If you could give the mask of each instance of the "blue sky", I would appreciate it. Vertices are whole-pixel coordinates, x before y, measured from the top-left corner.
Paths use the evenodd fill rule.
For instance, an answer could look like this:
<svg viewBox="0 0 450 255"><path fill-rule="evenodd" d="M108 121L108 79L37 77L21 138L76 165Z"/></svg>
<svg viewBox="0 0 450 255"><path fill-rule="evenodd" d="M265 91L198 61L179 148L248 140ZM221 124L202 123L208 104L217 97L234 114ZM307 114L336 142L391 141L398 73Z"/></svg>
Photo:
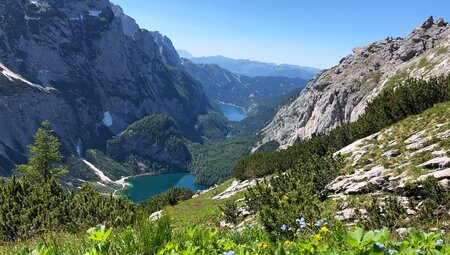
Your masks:
<svg viewBox="0 0 450 255"><path fill-rule="evenodd" d="M450 19L450 0L437 1L395 0L360 1L354 0L227 0L113 0L111 1L122 6L126 14L135 18L141 27L150 30L157 30L171 38L176 48L184 49L196 56L222 55L234 58L241 58L279 63L285 63L326 68L336 65L340 59L350 53L353 47L366 45L374 41L389 37L406 36L429 16L442 17L446 20Z"/></svg>

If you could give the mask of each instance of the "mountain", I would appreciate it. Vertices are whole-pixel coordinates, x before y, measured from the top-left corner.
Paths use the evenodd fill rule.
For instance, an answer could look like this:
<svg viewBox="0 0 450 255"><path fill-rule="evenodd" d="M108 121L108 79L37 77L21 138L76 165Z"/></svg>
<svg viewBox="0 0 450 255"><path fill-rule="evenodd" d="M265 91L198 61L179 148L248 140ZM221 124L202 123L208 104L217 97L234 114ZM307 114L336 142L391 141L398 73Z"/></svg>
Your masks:
<svg viewBox="0 0 450 255"><path fill-rule="evenodd" d="M294 69L309 70L315 72L304 76L308 78L289 77L289 75L285 77L280 73L273 72L273 76L268 72L261 72L265 74L255 77L240 74L216 64L196 64L195 61L189 60L192 56L189 52L182 50L176 50L171 40L166 36L157 31L152 31L151 34L158 48L164 64L173 67L182 69L189 73L196 79L201 82L206 95L213 100L231 103L247 108L251 107L257 101L276 97L287 94L297 89L304 87L307 81L311 79L318 70L286 65L284 66ZM121 19L124 33L132 36L139 27L135 20L125 14L120 6L112 4L112 8L116 16ZM254 64L271 65L259 62L251 62ZM186 56L180 59L180 55Z"/></svg>
<svg viewBox="0 0 450 255"><path fill-rule="evenodd" d="M250 76L280 76L292 78L300 78L308 80L313 79L316 74L320 72L320 69L315 68L284 64L279 65L272 63L268 63L243 59L235 59L229 58L222 56L212 56L208 57L188 57L192 62L199 64L216 64L234 73Z"/></svg>
<svg viewBox="0 0 450 255"><path fill-rule="evenodd" d="M263 129L263 136L262 143L277 141L284 149L299 140L308 138L315 134L329 130L343 123L356 121L364 111L367 103L387 87L394 86L410 77L427 78L447 74L450 70L449 60L450 32L450 26L441 18L436 21L431 16L422 24L416 28L405 38L387 38L363 47L354 48L352 54L342 59L338 65L328 70L324 71L308 84L295 101L283 107L268 126Z"/></svg>
<svg viewBox="0 0 450 255"><path fill-rule="evenodd" d="M7 0L0 7L0 16L4 18L0 24L0 169L1 175L9 175L15 164L24 162L27 152L27 144L31 144L33 135L42 120L48 119L62 143L62 148L65 155L83 155L87 148L106 150L106 141L125 130L129 125L149 115L156 114L164 114L173 119L183 136L194 140L200 137L195 128L199 115L206 114L211 110L209 101L202 88L201 84L190 75L178 68L169 67L165 64L172 56L155 42L154 33L138 28L133 19L120 16L121 8L114 8L108 0L84 1L54 0L43 1ZM163 38L161 42L163 46L169 42Z"/></svg>
<svg viewBox="0 0 450 255"><path fill-rule="evenodd" d="M205 93L213 100L230 103L249 109L262 100L269 99L288 94L298 89L302 88L307 84L307 80L299 78L275 77L267 77L263 76L257 77L252 77L233 73L215 64L196 64L189 60L183 58L181 61L182 68L202 83Z"/></svg>
<svg viewBox="0 0 450 255"><path fill-rule="evenodd" d="M183 58L190 59L195 57L189 52L185 50L180 49L176 49L176 50L181 58Z"/></svg>

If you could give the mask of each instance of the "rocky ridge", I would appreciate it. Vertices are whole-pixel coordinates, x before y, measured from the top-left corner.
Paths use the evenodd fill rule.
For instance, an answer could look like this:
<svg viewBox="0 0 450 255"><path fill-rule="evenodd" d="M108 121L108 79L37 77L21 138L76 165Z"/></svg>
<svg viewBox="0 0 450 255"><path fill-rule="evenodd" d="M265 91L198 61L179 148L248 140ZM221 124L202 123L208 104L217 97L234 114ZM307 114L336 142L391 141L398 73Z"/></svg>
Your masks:
<svg viewBox="0 0 450 255"><path fill-rule="evenodd" d="M195 126L198 115L205 114L209 111L209 102L199 82L180 69L168 68L159 48L149 31L138 29L130 36L133 26L125 27L123 18L115 16L108 0L90 1L47 0L49 1L9 0L0 5L0 61L1 65L0 82L0 130L0 166L2 175L8 175L14 164L23 162L27 153L26 145L32 142L32 136L43 119L51 120L51 126L62 142L64 154L82 155L86 148L104 148L108 139L124 130L131 124L150 114L159 113L166 114L175 120L181 131L187 137L195 137Z"/></svg>
<svg viewBox="0 0 450 255"><path fill-rule="evenodd" d="M378 41L367 46L354 48L352 54L342 59L338 65L323 72L310 82L295 101L283 107L277 114L270 124L262 130L263 137L261 144L276 140L284 149L299 140L307 139L316 133L326 132L343 123L355 121L364 111L366 105L372 99L386 86L394 86L408 77L418 77L425 78L447 74L450 70L449 56L450 36L450 25L442 19L435 21L431 16L405 38L388 38Z"/></svg>

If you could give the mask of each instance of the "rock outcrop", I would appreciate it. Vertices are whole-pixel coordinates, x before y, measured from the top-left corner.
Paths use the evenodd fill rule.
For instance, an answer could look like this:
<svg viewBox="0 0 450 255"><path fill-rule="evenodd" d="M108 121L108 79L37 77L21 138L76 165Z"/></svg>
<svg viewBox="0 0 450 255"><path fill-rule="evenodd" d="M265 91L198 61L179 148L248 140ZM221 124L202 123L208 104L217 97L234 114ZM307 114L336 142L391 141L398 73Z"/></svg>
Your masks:
<svg viewBox="0 0 450 255"><path fill-rule="evenodd" d="M342 156L344 160L343 174L326 186L325 193L338 198L356 194L371 194L375 192L402 193L406 184L418 181L424 180L428 177L435 177L446 189L450 180L450 148L448 141L450 134L450 103L443 103L417 116L412 116L405 120L398 123L387 129L357 141L336 152L334 156Z"/></svg>
<svg viewBox="0 0 450 255"><path fill-rule="evenodd" d="M150 114L163 113L174 119L184 135L193 136L198 115L208 113L209 102L203 91L200 83L182 70L166 67L164 57L150 32L138 29L131 35L136 26L128 19L115 15L108 0L71 1L67 0L30 1L26 0L7 0L0 4L0 131L0 167L2 175L8 175L14 164L22 163L27 152L26 145L32 141L32 136L42 120L48 119L63 145L64 154L83 154L84 148L104 148L108 139L124 130L131 124ZM115 9L116 14L121 13L120 9Z"/></svg>
<svg viewBox="0 0 450 255"><path fill-rule="evenodd" d="M430 17L405 38L388 38L363 47L354 48L352 54L342 59L338 65L323 72L310 82L295 101L283 107L268 126L264 128L262 132L264 137L261 143L266 143L275 139L284 149L297 141L309 138L315 133L326 132L343 123L355 121L363 113L368 102L376 96L385 86L394 86L408 77L428 77L446 74L450 71L449 53L450 39L450 25L441 19L436 22Z"/></svg>

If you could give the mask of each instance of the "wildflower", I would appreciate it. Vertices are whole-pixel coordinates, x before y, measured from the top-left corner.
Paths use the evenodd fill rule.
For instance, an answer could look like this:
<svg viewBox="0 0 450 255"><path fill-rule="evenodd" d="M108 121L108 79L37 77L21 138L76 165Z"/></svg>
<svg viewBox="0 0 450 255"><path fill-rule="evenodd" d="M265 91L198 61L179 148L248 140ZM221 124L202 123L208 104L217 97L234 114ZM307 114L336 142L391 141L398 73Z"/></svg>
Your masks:
<svg viewBox="0 0 450 255"><path fill-rule="evenodd" d="M258 245L261 249L265 249L269 246L265 243L263 242L259 242L261 243L258 243Z"/></svg>
<svg viewBox="0 0 450 255"><path fill-rule="evenodd" d="M376 243L376 244L379 248L384 249L387 247L383 244L379 242Z"/></svg>
<svg viewBox="0 0 450 255"><path fill-rule="evenodd" d="M314 253L315 250L314 247L311 247L310 250L311 253Z"/></svg>
<svg viewBox="0 0 450 255"><path fill-rule="evenodd" d="M283 224L280 229L283 231L286 231L287 229L287 225Z"/></svg>
<svg viewBox="0 0 450 255"><path fill-rule="evenodd" d="M373 232L375 233L379 233L381 231L379 229L375 229Z"/></svg>
<svg viewBox="0 0 450 255"><path fill-rule="evenodd" d="M297 236L301 231L301 229L297 229L296 232Z"/></svg>
<svg viewBox="0 0 450 255"><path fill-rule="evenodd" d="M235 255L235 252L231 250L230 251L224 252L223 251L223 255Z"/></svg>
<svg viewBox="0 0 450 255"><path fill-rule="evenodd" d="M329 232L329 230L326 226L322 226L324 227L321 227L320 232L325 233Z"/></svg>
<svg viewBox="0 0 450 255"><path fill-rule="evenodd" d="M398 253L398 251L393 249L392 249L388 251L389 254Z"/></svg>
<svg viewBox="0 0 450 255"><path fill-rule="evenodd" d="M287 240L283 243L287 246L293 243L292 241L288 240Z"/></svg>
<svg viewBox="0 0 450 255"><path fill-rule="evenodd" d="M443 240L441 239L437 240L436 243L437 245L441 245L443 242Z"/></svg>
<svg viewBox="0 0 450 255"><path fill-rule="evenodd" d="M421 249L417 249L416 252L420 254L422 253L422 250Z"/></svg>
<svg viewBox="0 0 450 255"><path fill-rule="evenodd" d="M284 195L286 196L283 196L283 200L286 201L290 200L289 199L288 196Z"/></svg>
<svg viewBox="0 0 450 255"><path fill-rule="evenodd" d="M295 220L298 225L305 224L305 220L302 216L302 218L298 219Z"/></svg>
<svg viewBox="0 0 450 255"><path fill-rule="evenodd" d="M253 223L252 225L251 223L248 227L251 229L255 228L254 227Z"/></svg>
<svg viewBox="0 0 450 255"><path fill-rule="evenodd" d="M315 224L316 227L320 227L322 225L322 221L320 220L318 220Z"/></svg>
<svg viewBox="0 0 450 255"><path fill-rule="evenodd" d="M317 240L321 240L322 238L323 237L319 234L321 233L314 235L314 238Z"/></svg>

